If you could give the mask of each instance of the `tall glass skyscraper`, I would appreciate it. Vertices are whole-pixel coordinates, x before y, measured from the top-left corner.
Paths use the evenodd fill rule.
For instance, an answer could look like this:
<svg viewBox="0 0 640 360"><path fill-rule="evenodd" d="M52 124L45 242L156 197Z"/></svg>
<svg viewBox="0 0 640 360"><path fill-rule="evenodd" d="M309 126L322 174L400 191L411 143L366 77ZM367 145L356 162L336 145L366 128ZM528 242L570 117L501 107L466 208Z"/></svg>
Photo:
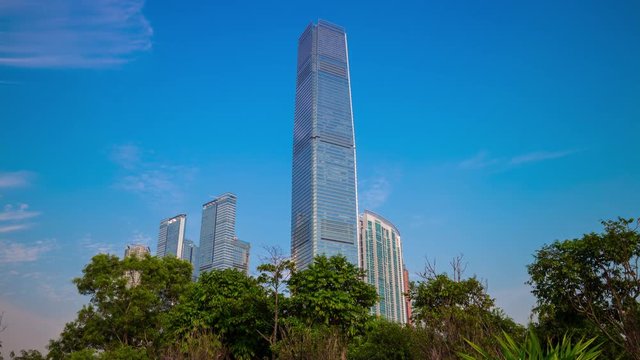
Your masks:
<svg viewBox="0 0 640 360"><path fill-rule="evenodd" d="M203 204L202 219L200 237L200 272L204 272L213 269L220 269L235 268L246 273L248 269L249 245L248 243L237 240L235 233L236 210L237 196L231 193L226 193L211 201ZM237 251L242 251L246 252L246 263L237 263ZM237 249L241 246L241 250Z"/></svg>
<svg viewBox="0 0 640 360"><path fill-rule="evenodd" d="M186 225L186 214L179 214L179 215L161 221L159 228L158 244L157 251L157 256L160 257L171 255L178 258L182 258L183 245Z"/></svg>
<svg viewBox="0 0 640 360"><path fill-rule="evenodd" d="M188 261L193 267L192 279L197 279L199 271L199 263L198 248L192 240L186 239L185 238L184 242L182 254L182 259Z"/></svg>
<svg viewBox="0 0 640 360"><path fill-rule="evenodd" d="M355 145L346 34L343 28L321 20L316 24L310 24L301 35L298 42L297 77L294 123L292 181L292 256L298 268L306 268L313 260L314 256L322 254L329 256L341 254L354 264L358 265L357 236L358 210L357 203Z"/></svg>
<svg viewBox="0 0 640 360"><path fill-rule="evenodd" d="M406 286L400 233L393 224L381 216L366 210L360 217L360 263L367 274L365 279L367 283L375 286L380 300L372 309L372 313L392 321L403 323L407 323L407 299L405 295L407 290Z"/></svg>

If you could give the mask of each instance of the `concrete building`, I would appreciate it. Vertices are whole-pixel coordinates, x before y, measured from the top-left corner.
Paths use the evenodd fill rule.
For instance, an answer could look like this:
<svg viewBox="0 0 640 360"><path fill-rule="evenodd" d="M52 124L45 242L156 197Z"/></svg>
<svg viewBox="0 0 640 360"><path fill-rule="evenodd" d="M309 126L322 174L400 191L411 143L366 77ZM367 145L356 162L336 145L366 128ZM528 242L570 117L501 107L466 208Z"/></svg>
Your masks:
<svg viewBox="0 0 640 360"><path fill-rule="evenodd" d="M372 309L372 313L392 321L404 324L407 320L406 298L405 296L406 290L401 238L398 229L389 221L383 217L370 211L366 210L360 217L359 245L361 266L367 273L365 280L370 284L375 286L380 300Z"/></svg>

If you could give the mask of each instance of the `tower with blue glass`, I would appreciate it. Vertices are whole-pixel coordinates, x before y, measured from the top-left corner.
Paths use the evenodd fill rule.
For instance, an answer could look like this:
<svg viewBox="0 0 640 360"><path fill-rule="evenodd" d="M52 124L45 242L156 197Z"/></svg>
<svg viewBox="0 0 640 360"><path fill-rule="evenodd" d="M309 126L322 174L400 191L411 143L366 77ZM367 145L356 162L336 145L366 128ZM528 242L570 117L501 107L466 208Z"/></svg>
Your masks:
<svg viewBox="0 0 640 360"><path fill-rule="evenodd" d="M358 216L355 142L346 33L342 27L321 20L316 24L310 24L301 35L298 42L297 77L294 122L292 179L292 256L298 268L305 268L313 261L313 257L322 254L329 256L340 254L358 266L357 235Z"/></svg>

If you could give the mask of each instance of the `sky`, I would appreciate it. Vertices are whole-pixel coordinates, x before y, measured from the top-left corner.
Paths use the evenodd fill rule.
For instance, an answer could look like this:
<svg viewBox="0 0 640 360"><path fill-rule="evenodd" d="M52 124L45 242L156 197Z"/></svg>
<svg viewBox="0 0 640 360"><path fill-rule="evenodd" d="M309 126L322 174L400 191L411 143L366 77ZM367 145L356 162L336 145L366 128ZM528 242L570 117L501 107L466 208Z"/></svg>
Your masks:
<svg viewBox="0 0 640 360"><path fill-rule="evenodd" d="M43 348L85 303L71 282L95 253L106 252L122 256L127 243L145 243L155 251L159 221L182 212L187 214L187 237L198 241L202 204L225 191L237 194L237 234L252 245L250 265L253 273L268 245L290 250L291 158L297 39L309 22L322 18L345 27L348 37L357 157L359 209L371 209L393 222L401 232L406 266L414 279L428 258L443 273L453 257L464 254L467 275L482 278L498 305L517 321L527 323L535 299L530 293L526 268L542 245L600 230L600 220L640 215L640 1L480 1L354 2L335 1L289 2L182 2L127 0L3 0L0 4L0 312L7 327L0 335L4 352L25 348Z"/></svg>

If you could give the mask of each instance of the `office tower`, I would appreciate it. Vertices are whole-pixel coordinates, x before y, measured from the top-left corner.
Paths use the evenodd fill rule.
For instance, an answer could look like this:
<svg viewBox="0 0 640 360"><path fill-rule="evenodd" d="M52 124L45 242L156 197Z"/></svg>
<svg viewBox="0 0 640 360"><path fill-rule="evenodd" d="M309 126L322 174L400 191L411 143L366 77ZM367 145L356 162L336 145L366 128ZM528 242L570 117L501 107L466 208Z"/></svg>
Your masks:
<svg viewBox="0 0 640 360"><path fill-rule="evenodd" d="M158 240L157 255L158 257L162 257L171 255L178 258L182 258L182 254L185 231L186 223L186 214L181 214L174 217L163 220L160 223Z"/></svg>
<svg viewBox="0 0 640 360"><path fill-rule="evenodd" d="M236 268L246 272L248 267L248 258L249 248L247 243L237 240L235 233L235 226L237 197L231 193L226 193L211 201L203 204L202 220L200 238L200 272L204 272L213 269L219 269ZM242 252L243 245L246 249L247 259L246 265L238 266L234 260L237 253Z"/></svg>
<svg viewBox="0 0 640 360"><path fill-rule="evenodd" d="M306 268L316 255L324 254L328 256L342 254L352 263L357 265L357 226L358 222L355 147L346 34L343 28L321 20L316 24L310 24L298 39L297 77L294 122L292 178L292 256L298 268Z"/></svg>
<svg viewBox="0 0 640 360"><path fill-rule="evenodd" d="M186 239L184 241L182 255L182 259L188 261L193 267L192 279L197 279L199 272L199 263L198 248L192 240Z"/></svg>
<svg viewBox="0 0 640 360"><path fill-rule="evenodd" d="M392 321L405 324L407 320L404 273L404 268L400 233L393 224L381 216L366 210L360 217L360 262L362 267L366 272L366 282L375 286L380 300L372 309L372 313Z"/></svg>
<svg viewBox="0 0 640 360"><path fill-rule="evenodd" d="M150 254L150 250L148 246L140 244L131 244L126 247L124 256L127 257L132 257L143 258L146 254Z"/></svg>
<svg viewBox="0 0 640 360"><path fill-rule="evenodd" d="M250 245L248 242L242 241L236 237L233 244L233 256L232 260L233 264L233 268L235 268L247 274L249 266Z"/></svg>

